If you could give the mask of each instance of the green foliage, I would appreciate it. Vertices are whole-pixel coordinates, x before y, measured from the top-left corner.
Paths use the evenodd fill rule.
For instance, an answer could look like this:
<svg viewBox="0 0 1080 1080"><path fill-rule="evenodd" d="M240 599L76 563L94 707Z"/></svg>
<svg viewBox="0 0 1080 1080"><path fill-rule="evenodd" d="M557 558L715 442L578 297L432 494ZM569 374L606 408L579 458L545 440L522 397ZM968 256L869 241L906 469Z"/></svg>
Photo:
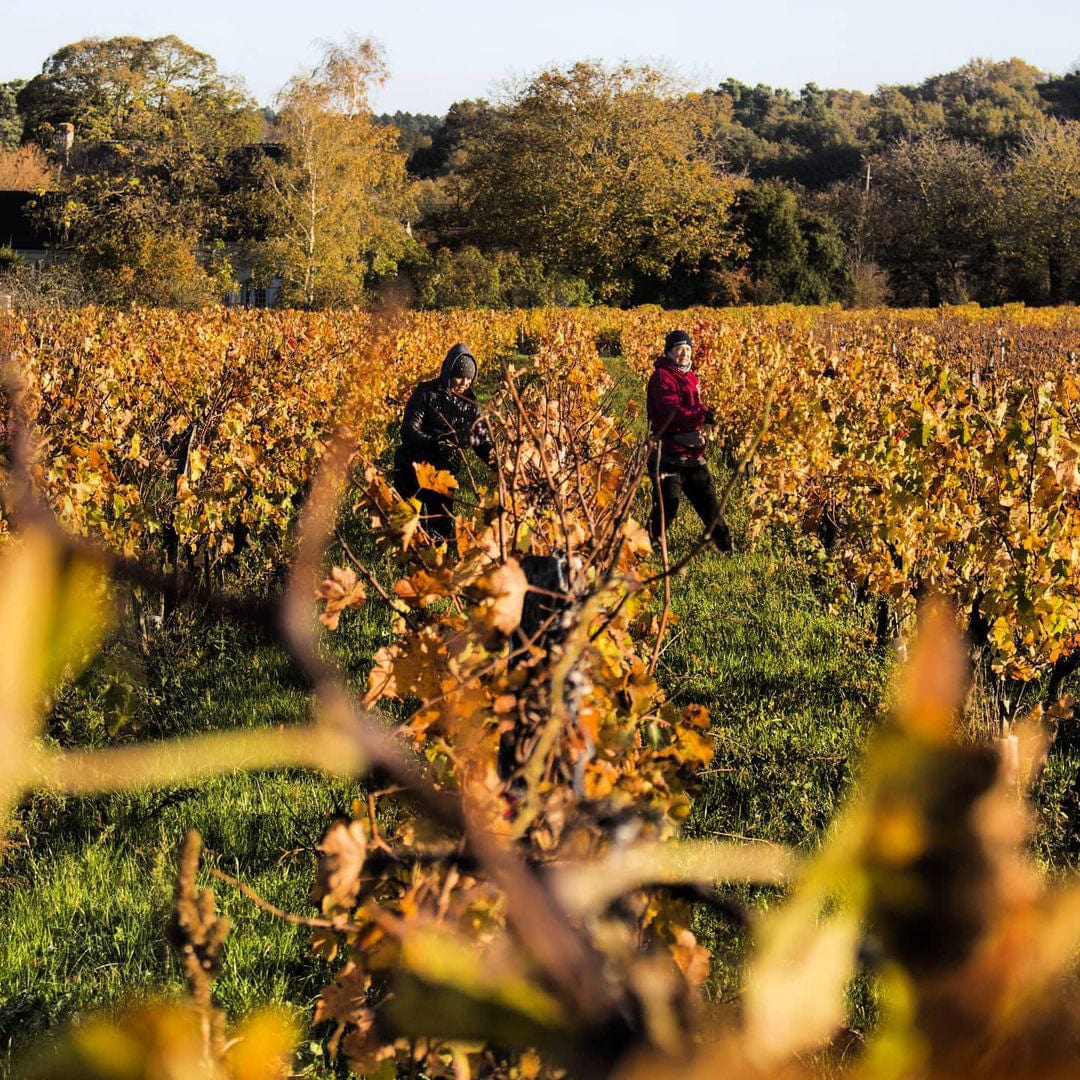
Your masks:
<svg viewBox="0 0 1080 1080"><path fill-rule="evenodd" d="M1046 100L1052 113L1059 118L1080 120L1080 71L1074 70L1061 78L1048 80L1039 86L1039 93Z"/></svg>
<svg viewBox="0 0 1080 1080"><path fill-rule="evenodd" d="M443 123L443 119L435 115L404 112L399 110L391 114L380 114L372 116L373 124L394 127L398 132L398 149L410 159L410 171L413 171L411 163L414 156L430 148L432 143L432 136L439 130Z"/></svg>
<svg viewBox="0 0 1080 1080"><path fill-rule="evenodd" d="M0 84L0 149L28 139L57 155L58 124L74 124L76 146L62 173L65 197L47 211L86 288L42 284L47 291L123 305L146 303L192 308L218 302L242 269L261 283L284 278L284 303L311 308L369 302L392 284L424 307L656 302L671 306L775 301L928 304L963 301L1057 303L1075 300L1077 256L1067 196L1052 194L1055 164L1031 147L1048 120L1080 117L1077 74L1052 79L1021 59L982 60L910 85L881 85L872 95L808 83L797 92L728 78L708 93L690 93L657 70L626 66L610 72L591 62L539 73L496 102L458 101L443 118L407 112L371 116L366 95L387 74L377 48L359 40L329 47L320 68L290 82L273 110L255 108L239 83L219 74L214 59L174 37L127 37L77 41L52 53L34 79ZM750 178L741 188L729 178L734 171Z"/></svg>
<svg viewBox="0 0 1080 1080"><path fill-rule="evenodd" d="M474 246L467 245L453 252L441 247L430 262L413 272L417 285L416 302L422 308L485 308L498 309L566 306L586 306L592 302L592 294L583 280L546 269L537 256L522 256L512 251L499 251L487 256Z"/></svg>
<svg viewBox="0 0 1080 1080"><path fill-rule="evenodd" d="M974 142L988 150L1000 150L1017 143L1028 126L1042 118L1045 106L1038 87L1047 79L1045 73L1022 60L1015 58L998 62L976 58L956 71L929 78L919 87L919 95L923 100L941 104L944 122L944 133L951 137Z"/></svg>
<svg viewBox="0 0 1080 1080"><path fill-rule="evenodd" d="M733 219L741 226L741 237L750 250L747 263L752 279L747 290L749 300L759 303L790 302L800 304L824 304L840 298L845 290L845 248L836 225L826 215L809 210L792 190L774 182L764 182L739 192Z"/></svg>
<svg viewBox="0 0 1080 1080"><path fill-rule="evenodd" d="M998 62L976 59L954 71L929 77L918 85L881 85L873 94L837 89L826 89L809 82L798 94L761 84L753 87L728 78L712 92L720 99L726 118L715 134L716 152L737 168L745 168L752 177L790 179L815 190L855 175L866 156L884 152L895 140L935 135L971 141L994 153L1018 144L1026 128L1044 116L1050 107L1067 108L1070 93L1068 79L1047 83L1045 74L1020 59Z"/></svg>
<svg viewBox="0 0 1080 1080"><path fill-rule="evenodd" d="M535 76L477 124L464 146L462 211L469 237L485 249L517 250L585 280L600 299L627 300L640 279L666 280L675 262L691 267L734 250L735 242L726 220L734 186L700 154L711 113L694 98L680 96L665 76L653 69L624 67L609 72L596 64L580 63L566 70L552 69Z"/></svg>
<svg viewBox="0 0 1080 1080"><path fill-rule="evenodd" d="M421 178L446 178L447 174L461 167L466 157L466 145L469 139L478 136L491 117L491 106L484 100L465 100L451 105L446 115L431 135L430 146L416 149L409 161L409 170Z"/></svg>
<svg viewBox="0 0 1080 1080"><path fill-rule="evenodd" d="M714 132L714 153L735 168L744 169L754 178L772 177L794 181L816 188L849 175L856 170L865 146L856 128L861 114L867 108L866 96L855 92L822 90L811 82L796 97L786 90L761 85L752 87L730 78L714 91L725 119Z"/></svg>
<svg viewBox="0 0 1080 1080"><path fill-rule="evenodd" d="M23 121L18 110L17 95L25 84L25 80L17 79L0 83L0 150L12 150L19 146L23 133Z"/></svg>

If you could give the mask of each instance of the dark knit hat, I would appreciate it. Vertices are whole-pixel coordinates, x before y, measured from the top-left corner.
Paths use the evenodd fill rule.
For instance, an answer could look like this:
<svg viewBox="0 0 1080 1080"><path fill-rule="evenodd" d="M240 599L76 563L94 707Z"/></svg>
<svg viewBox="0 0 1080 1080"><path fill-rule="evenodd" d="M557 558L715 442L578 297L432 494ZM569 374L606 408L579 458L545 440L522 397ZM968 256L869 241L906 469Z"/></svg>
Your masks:
<svg viewBox="0 0 1080 1080"><path fill-rule="evenodd" d="M466 378L471 382L475 379L477 372L477 364L475 358L464 344L459 343L451 348L444 359L440 374L440 379L444 385L448 385L452 378Z"/></svg>
<svg viewBox="0 0 1080 1080"><path fill-rule="evenodd" d="M471 354L467 353L463 353L456 358L451 369L451 378L466 378L470 381L475 379L477 371L477 366L475 360Z"/></svg>
<svg viewBox="0 0 1080 1080"><path fill-rule="evenodd" d="M672 330L665 336L664 351L666 355L674 346L684 343L692 346L692 342L690 334L684 330Z"/></svg>

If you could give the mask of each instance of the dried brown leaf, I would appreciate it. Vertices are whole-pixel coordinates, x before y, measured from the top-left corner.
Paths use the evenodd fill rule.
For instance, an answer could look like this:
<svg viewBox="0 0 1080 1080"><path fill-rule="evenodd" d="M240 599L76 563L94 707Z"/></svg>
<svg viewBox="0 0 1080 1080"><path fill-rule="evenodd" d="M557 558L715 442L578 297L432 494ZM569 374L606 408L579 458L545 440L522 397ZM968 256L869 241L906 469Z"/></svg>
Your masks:
<svg viewBox="0 0 1080 1080"><path fill-rule="evenodd" d="M352 908L359 892L361 875L365 861L368 837L366 827L363 822L338 820L330 826L317 848L321 852L316 883L316 899L320 900L324 911L336 910L347 911Z"/></svg>

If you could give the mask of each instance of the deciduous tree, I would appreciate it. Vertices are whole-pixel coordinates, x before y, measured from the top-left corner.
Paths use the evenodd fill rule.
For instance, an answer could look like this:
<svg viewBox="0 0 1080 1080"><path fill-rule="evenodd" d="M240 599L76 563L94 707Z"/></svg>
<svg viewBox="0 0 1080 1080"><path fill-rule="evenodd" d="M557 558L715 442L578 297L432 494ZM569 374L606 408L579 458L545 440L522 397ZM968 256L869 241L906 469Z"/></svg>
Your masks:
<svg viewBox="0 0 1080 1080"><path fill-rule="evenodd" d="M42 71L19 92L18 101L28 135L52 150L58 124L72 123L76 141L71 155L60 160L67 198L58 204L57 219L83 268L94 277L104 301L198 304L214 301L223 284L204 256L227 229L227 211L221 188L229 167L230 150L259 138L263 119L237 83L219 74L214 59L173 36L145 40L132 37L84 40L63 47L46 60ZM219 260L217 267L228 277L228 267Z"/></svg>
<svg viewBox="0 0 1080 1080"><path fill-rule="evenodd" d="M919 140L899 140L889 152L874 157L870 163L875 191L867 219L877 258L888 271L898 300L908 304L956 302L993 292L997 240L1000 235L1002 196L1000 173L990 155L973 144L930 133Z"/></svg>
<svg viewBox="0 0 1080 1080"><path fill-rule="evenodd" d="M15 149L20 144L23 128L23 121L18 111L17 100L17 94L24 84L24 80L13 80L0 83L0 149Z"/></svg>
<svg viewBox="0 0 1080 1080"><path fill-rule="evenodd" d="M265 260L283 277L285 301L307 308L353 303L363 299L370 274L391 274L412 244L409 228L413 200L396 127L374 123L367 99L371 88L386 79L386 71L379 48L369 40L351 37L342 45L328 45L317 68L290 80L277 99L277 130L285 151L281 161L268 163L267 182L272 216L271 235L264 247Z"/></svg>
<svg viewBox="0 0 1080 1080"><path fill-rule="evenodd" d="M1019 284L1025 299L1056 304L1080 299L1080 120L1064 121L1049 120L1028 130L1020 145L1011 157L1011 169L1007 180L1008 200L1007 230L1011 252L1018 261Z"/></svg>
<svg viewBox="0 0 1080 1080"><path fill-rule="evenodd" d="M84 143L160 143L166 135L189 145L213 142L237 123L250 122L244 135L251 135L250 114L256 112L239 81L220 74L215 59L172 35L149 39L127 36L106 39L89 38L62 47L46 59L41 72L22 87L17 98L28 138L47 137L61 122L73 123L77 140Z"/></svg>
<svg viewBox="0 0 1080 1080"><path fill-rule="evenodd" d="M579 63L568 69L548 69L509 93L465 145L465 208L470 236L487 249L518 249L522 254L538 256L546 265L583 277L600 298L610 301L628 300L642 281L667 279L675 262L690 266L730 253L737 244L727 218L736 185L709 162L703 152L713 114L698 97L682 95L665 74L650 68L624 66L611 71L592 63Z"/></svg>

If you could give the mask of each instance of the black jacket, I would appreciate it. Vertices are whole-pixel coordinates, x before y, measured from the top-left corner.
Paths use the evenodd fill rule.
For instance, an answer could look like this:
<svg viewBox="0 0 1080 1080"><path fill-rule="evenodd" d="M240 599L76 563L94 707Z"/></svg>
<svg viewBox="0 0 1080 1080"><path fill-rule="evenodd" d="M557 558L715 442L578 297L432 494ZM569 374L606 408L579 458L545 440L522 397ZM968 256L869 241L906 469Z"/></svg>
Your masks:
<svg viewBox="0 0 1080 1080"><path fill-rule="evenodd" d="M461 451L472 446L483 460L489 461L492 453L491 441L477 401L470 387L464 394L454 394L448 388L450 375L459 357L468 351L464 345L456 345L446 355L438 378L420 383L410 396L406 405L401 427L401 442L395 454L394 464L396 470L407 470L413 463L424 462L455 474L460 470L462 463Z"/></svg>

